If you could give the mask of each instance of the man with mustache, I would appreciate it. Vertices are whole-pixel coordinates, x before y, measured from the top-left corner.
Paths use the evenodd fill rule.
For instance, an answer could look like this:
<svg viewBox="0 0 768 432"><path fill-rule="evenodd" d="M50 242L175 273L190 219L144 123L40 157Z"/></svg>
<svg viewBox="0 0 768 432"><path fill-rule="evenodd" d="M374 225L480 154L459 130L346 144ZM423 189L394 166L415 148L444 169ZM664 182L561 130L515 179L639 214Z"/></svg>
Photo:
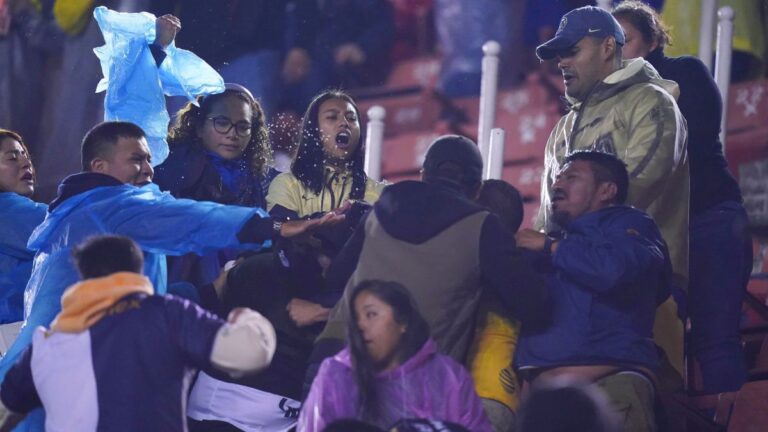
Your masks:
<svg viewBox="0 0 768 432"><path fill-rule="evenodd" d="M555 60L562 73L565 87L565 97L571 111L561 118L550 135L545 149L545 172L542 180L541 205L535 228L548 232L558 227L552 216L552 186L566 156L578 150L596 150L614 155L626 163L629 176L627 204L646 211L656 221L669 248L674 272L674 285L678 292L687 286L688 246L689 174L686 140L686 123L675 102L679 87L672 81L663 80L652 66L641 58L622 61L622 47L625 41L623 30L609 12L596 7L588 6L572 10L563 17L555 37L537 48L537 56L544 61ZM670 299L658 310L655 327L657 344L663 348L672 365L678 372L682 372L683 354L683 329L674 300Z"/></svg>
<svg viewBox="0 0 768 432"><path fill-rule="evenodd" d="M630 181L625 164L613 155L595 151L573 152L565 158L551 189L551 215L563 230L556 239L534 230L523 230L516 235L517 246L538 252L536 265L546 277L551 303L550 323L542 328L522 328L517 353L516 364L527 383L534 386L549 379L572 379L578 382L596 383L608 396L614 409L623 419L623 431L656 431L654 411L656 371L659 365L657 352L652 340L653 325L656 307L669 297L671 266L666 245L653 219L643 211L626 205Z"/></svg>

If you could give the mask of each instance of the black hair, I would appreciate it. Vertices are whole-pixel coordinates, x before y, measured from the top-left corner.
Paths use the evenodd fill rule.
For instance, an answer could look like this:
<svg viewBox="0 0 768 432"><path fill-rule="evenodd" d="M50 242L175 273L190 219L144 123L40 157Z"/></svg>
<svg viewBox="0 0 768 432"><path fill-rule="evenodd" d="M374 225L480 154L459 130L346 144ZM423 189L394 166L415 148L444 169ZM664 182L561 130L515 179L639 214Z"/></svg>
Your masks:
<svg viewBox="0 0 768 432"><path fill-rule="evenodd" d="M626 164L614 155L608 153L597 151L578 151L567 156L564 161L563 165L576 161L585 161L589 163L595 178L596 183L612 182L617 186L617 192L615 198L616 204L624 204L627 198L629 186L629 177Z"/></svg>
<svg viewBox="0 0 768 432"><path fill-rule="evenodd" d="M238 98L249 105L252 111L250 122L252 126L250 139L243 153L244 159L250 162L251 171L257 175L264 176L273 162L273 154L264 112L260 104L251 95L233 88L228 88L224 92L205 96L198 96L196 104L189 102L177 112L175 120L168 137L169 146L191 143L202 148L202 143L197 134L198 128L203 126L215 103L230 96Z"/></svg>
<svg viewBox="0 0 768 432"><path fill-rule="evenodd" d="M512 233L516 233L522 223L524 214L522 197L519 191L512 185L504 180L492 179L483 181L476 202L498 216L503 226L508 229Z"/></svg>
<svg viewBox="0 0 768 432"><path fill-rule="evenodd" d="M630 0L621 3L612 10L612 14L617 20L622 19L627 21L637 29L646 43L650 45L656 42L661 49L668 45L672 45L672 40L669 29L661 19L660 15L650 6L640 1Z"/></svg>
<svg viewBox="0 0 768 432"><path fill-rule="evenodd" d="M87 132L82 142L81 149L81 162L83 171L91 171L91 162L97 158L104 158L114 150L119 138L132 138L139 139L145 137L145 133L140 127L133 123L122 121L107 121L98 124Z"/></svg>
<svg viewBox="0 0 768 432"><path fill-rule="evenodd" d="M360 410L363 419L377 419L378 413L377 393L375 386L375 375L377 371L369 355L361 332L358 326L358 318L354 306L356 298L363 292L368 292L392 308L394 318L397 323L405 326L405 330L400 340L400 360L403 362L417 353L428 339L430 334L429 326L422 316L414 300L406 288L398 282L375 280L368 280L360 283L353 290L348 303L350 318L348 322L348 337L350 353L359 394Z"/></svg>
<svg viewBox="0 0 768 432"><path fill-rule="evenodd" d="M620 430L614 414L610 410L609 404L605 397L594 385L590 386L562 384L555 382L545 382L533 388L529 396L523 403L518 412L515 431L526 432L588 431L595 432L616 432Z"/></svg>
<svg viewBox="0 0 768 432"><path fill-rule="evenodd" d="M102 277L119 272L129 272L142 274L144 261L142 252L136 243L128 237L119 235L98 235L86 239L74 248L71 253L75 265L82 279L88 279Z"/></svg>
<svg viewBox="0 0 768 432"><path fill-rule="evenodd" d="M358 107L354 100L346 93L341 90L326 90L315 97L309 105L303 117L298 137L296 157L291 167L291 171L304 187L310 190L316 195L320 195L325 183L325 171L324 161L325 157L319 125L319 113L320 107L325 101L333 99L341 99L351 104L360 123L360 138L355 150L348 162L348 167L352 174L352 187L349 195L349 199L360 199L364 197L367 176L364 171L364 140L365 132Z"/></svg>

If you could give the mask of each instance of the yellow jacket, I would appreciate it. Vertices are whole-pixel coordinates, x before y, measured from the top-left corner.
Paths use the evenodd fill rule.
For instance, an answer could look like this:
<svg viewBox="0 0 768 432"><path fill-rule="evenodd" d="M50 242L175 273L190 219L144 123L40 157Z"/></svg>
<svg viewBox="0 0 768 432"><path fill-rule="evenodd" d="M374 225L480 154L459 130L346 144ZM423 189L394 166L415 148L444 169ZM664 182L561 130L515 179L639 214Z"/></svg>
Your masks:
<svg viewBox="0 0 768 432"><path fill-rule="evenodd" d="M352 173L338 171L326 166L324 187L319 196L307 188L290 172L286 172L279 175L271 182L267 197L267 210L270 211L276 204L290 210L297 212L300 217L308 216L320 212L327 212L339 207L348 199L352 186ZM363 200L371 204L377 201L383 189L386 185L368 178L366 184ZM327 187L330 183L332 187Z"/></svg>

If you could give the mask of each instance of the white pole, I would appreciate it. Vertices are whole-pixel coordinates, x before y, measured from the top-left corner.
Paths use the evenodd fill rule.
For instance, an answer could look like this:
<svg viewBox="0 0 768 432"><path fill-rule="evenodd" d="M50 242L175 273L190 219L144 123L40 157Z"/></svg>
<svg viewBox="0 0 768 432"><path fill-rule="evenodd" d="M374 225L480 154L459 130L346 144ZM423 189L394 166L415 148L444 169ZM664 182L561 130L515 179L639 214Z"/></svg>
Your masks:
<svg viewBox="0 0 768 432"><path fill-rule="evenodd" d="M612 8L613 1L611 0L596 0L596 5L601 8L605 10L610 12Z"/></svg>
<svg viewBox="0 0 768 432"><path fill-rule="evenodd" d="M499 60L498 56L501 48L499 43L495 41L487 41L482 47L484 54L482 61L482 72L478 130L478 145L485 164L487 164L490 144L490 133L495 120L495 115L497 91Z"/></svg>
<svg viewBox="0 0 768 432"><path fill-rule="evenodd" d="M730 81L732 53L733 28L734 10L730 7L726 6L718 9L718 16L719 20L717 36L717 46L715 68L715 80L721 94L723 107L722 111L721 124L720 139L723 145L723 152L725 152L726 123L727 117L728 97L728 93Z"/></svg>
<svg viewBox="0 0 768 432"><path fill-rule="evenodd" d="M386 115L386 111L382 106L374 105L367 112L368 118L366 142L365 143L365 155L364 170L369 178L377 181L381 181L381 161L382 145L384 133L384 119Z"/></svg>
<svg viewBox="0 0 768 432"><path fill-rule="evenodd" d="M715 28L716 24L715 13L717 9L717 0L702 0L701 5L701 15L699 37L699 50L698 57L707 67L711 72L713 69L712 60L713 44Z"/></svg>
<svg viewBox="0 0 768 432"><path fill-rule="evenodd" d="M503 170L504 162L505 130L500 128L491 129L489 159L484 174L484 179L501 179Z"/></svg>

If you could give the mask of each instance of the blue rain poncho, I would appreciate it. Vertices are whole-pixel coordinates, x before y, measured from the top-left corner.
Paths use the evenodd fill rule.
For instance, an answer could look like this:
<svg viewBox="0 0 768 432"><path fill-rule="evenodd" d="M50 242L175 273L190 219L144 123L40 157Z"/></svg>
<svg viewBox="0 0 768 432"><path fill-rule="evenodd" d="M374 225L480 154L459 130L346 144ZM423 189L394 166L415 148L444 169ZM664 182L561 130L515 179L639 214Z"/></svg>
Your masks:
<svg viewBox="0 0 768 432"><path fill-rule="evenodd" d="M0 363L0 381L30 342L36 326L47 326L59 312L61 297L66 288L78 281L79 277L70 257L71 249L89 236L108 233L128 236L138 243L144 252L146 276L150 279L158 295L166 292L166 255L179 255L192 252L200 254L223 248L258 249L271 246L269 240L263 244L242 244L236 237L245 223L254 216L268 217L262 209L231 206L174 198L169 194L160 191L156 185L150 184L142 187L128 185L97 187L68 198L51 211L30 237L28 247L37 250L31 277L25 293L25 324L19 336Z"/></svg>
<svg viewBox="0 0 768 432"><path fill-rule="evenodd" d="M23 320L23 305L24 291L31 274L34 251L27 248L27 242L35 227L41 223L46 215L47 206L36 202L12 192L0 192L0 258L0 324L6 324Z"/></svg>
<svg viewBox="0 0 768 432"><path fill-rule="evenodd" d="M166 139L170 117L167 112L164 94L170 96L184 96L193 102L195 95L220 93L224 91L224 80L214 69L192 52L176 48L174 42L165 49L166 55L159 68L154 59L149 46L155 39L155 16L148 13L119 13L102 6L94 9L94 16L104 36L105 45L95 48L94 52L99 59L104 77L98 84L96 92L106 91L105 103L105 121L119 120L132 122L140 126L145 132L152 156L152 163L155 167L165 160L169 152Z"/></svg>

